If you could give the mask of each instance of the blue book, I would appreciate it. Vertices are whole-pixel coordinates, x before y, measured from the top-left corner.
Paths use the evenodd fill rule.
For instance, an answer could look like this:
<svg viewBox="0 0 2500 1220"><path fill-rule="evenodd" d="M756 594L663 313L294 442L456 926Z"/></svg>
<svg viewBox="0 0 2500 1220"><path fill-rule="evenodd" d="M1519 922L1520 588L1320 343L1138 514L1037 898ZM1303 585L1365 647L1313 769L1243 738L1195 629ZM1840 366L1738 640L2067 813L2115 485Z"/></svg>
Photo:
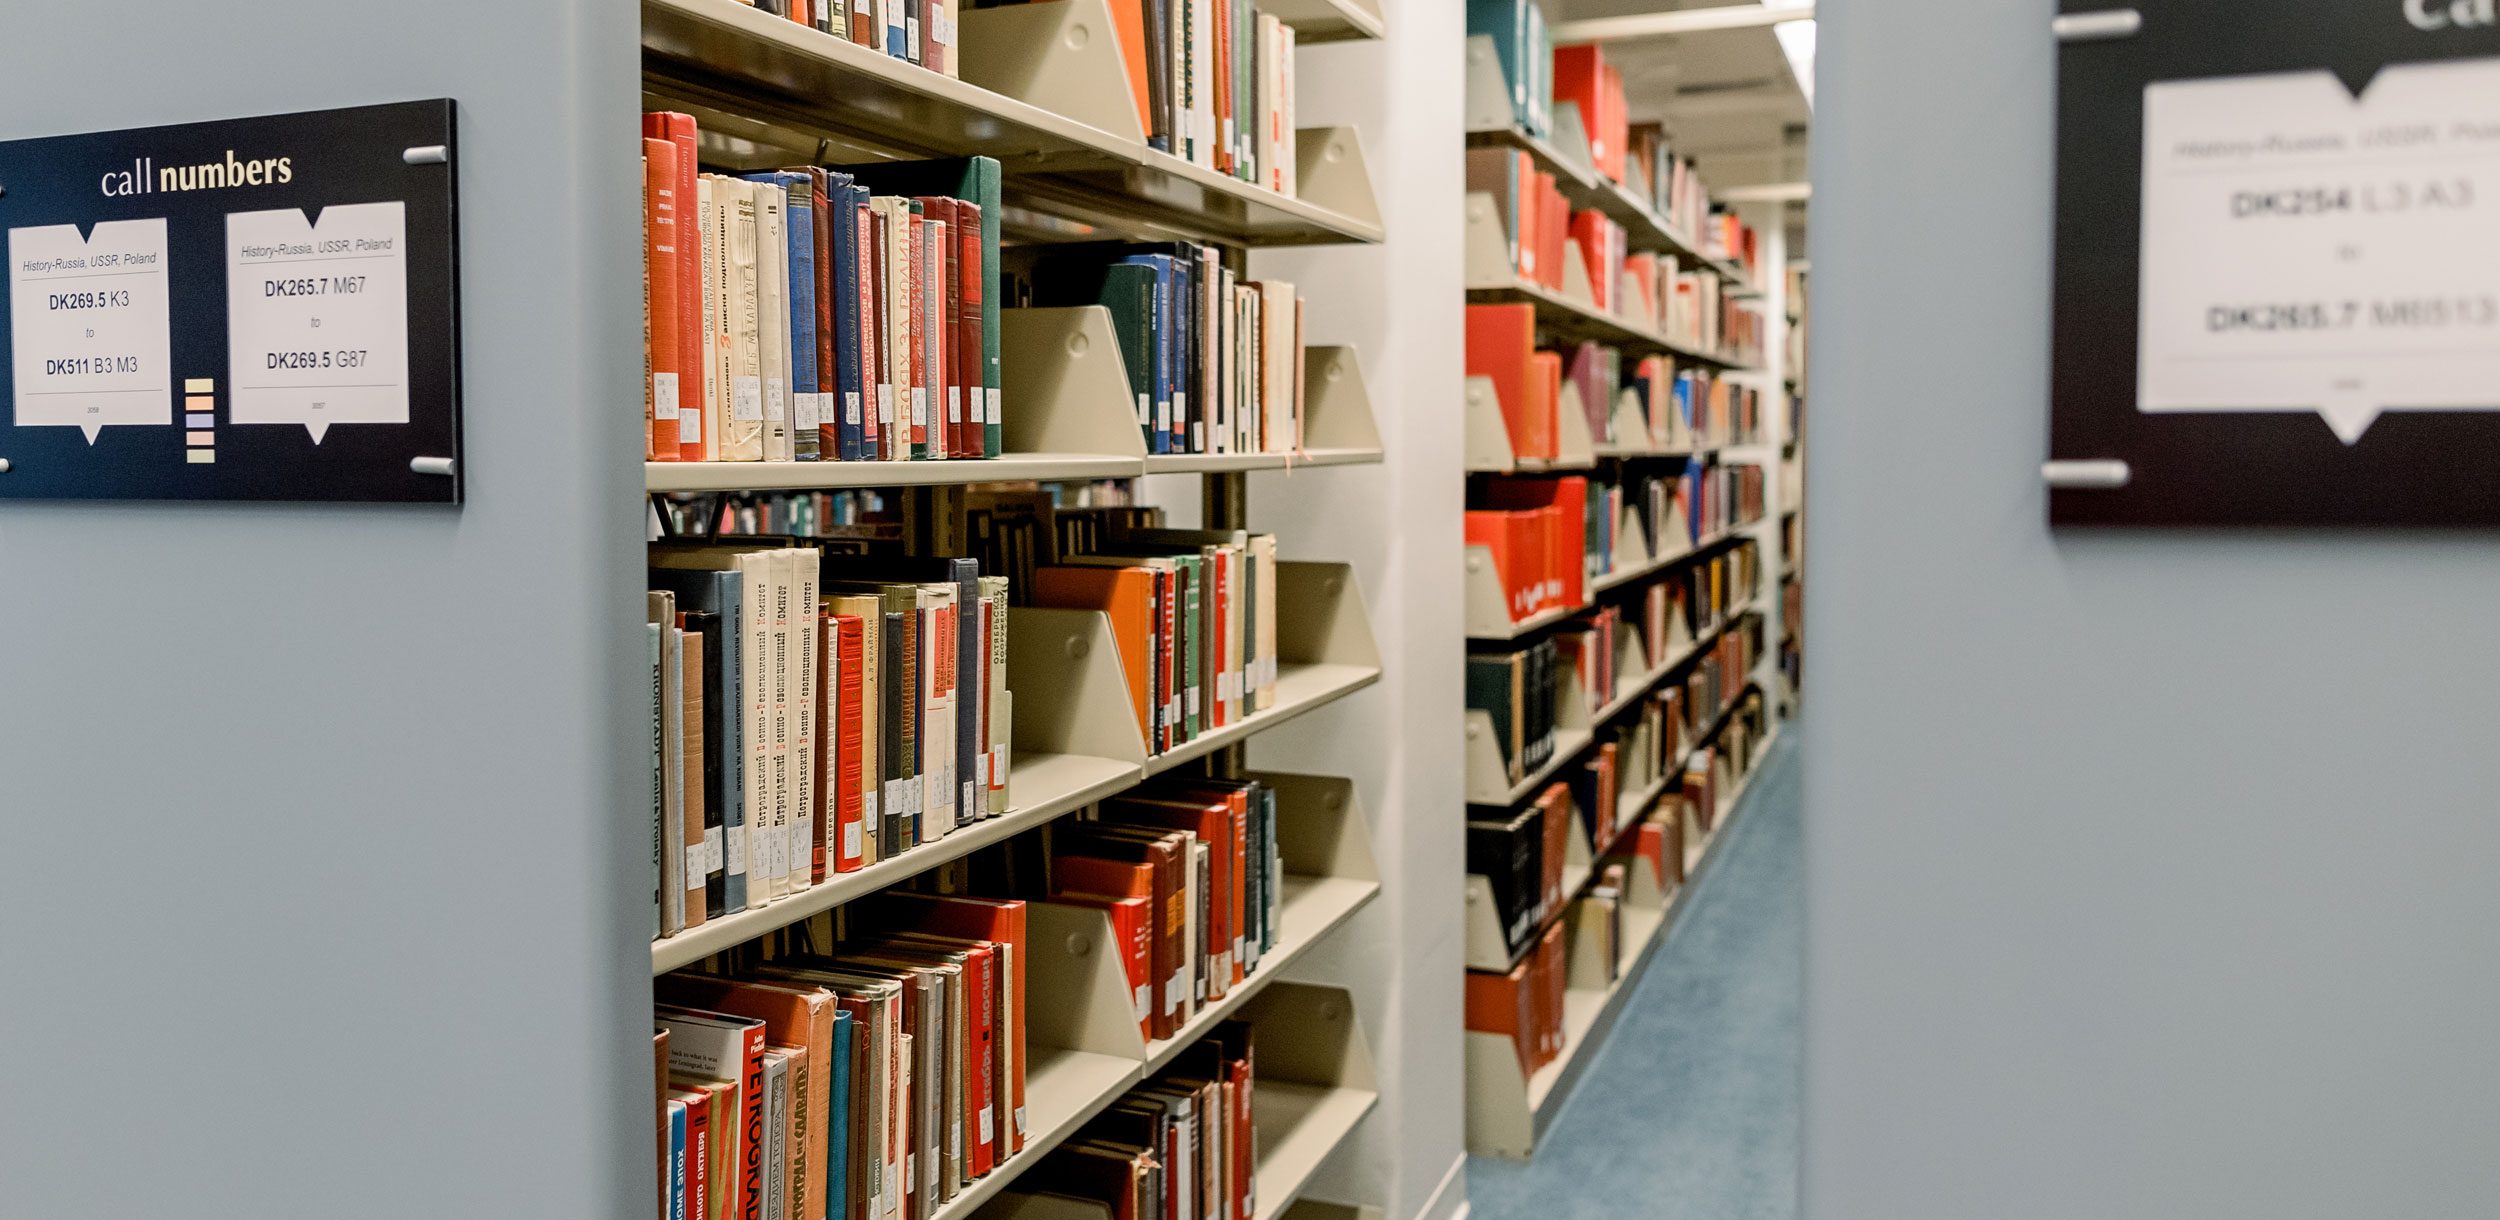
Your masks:
<svg viewBox="0 0 2500 1220"><path fill-rule="evenodd" d="M831 234L835 249L832 253L836 371L829 399L830 408L837 412L837 444L841 460L864 459L863 395L858 243L859 215L869 193L844 172L828 172L829 198L833 203Z"/></svg>
<svg viewBox="0 0 2500 1220"><path fill-rule="evenodd" d="M776 186L786 195L787 271L787 305L790 334L790 390L793 405L791 422L794 460L811 461L820 459L816 324L816 281L814 263L813 181L804 171L784 170L746 175L749 181Z"/></svg>
<svg viewBox="0 0 2500 1220"><path fill-rule="evenodd" d="M669 1187L668 1214L671 1220L686 1220L686 1189L687 1117L685 1103L671 1100L667 1105L669 1129Z"/></svg>
<svg viewBox="0 0 2500 1220"><path fill-rule="evenodd" d="M853 1035L853 1018L850 1013L837 1011L835 1015L829 1098L829 1120L826 1124L827 1145L821 1161L827 1168L823 1198L828 1201L833 1215L841 1215L848 1191L847 1168L849 1145L848 1127Z"/></svg>
<svg viewBox="0 0 2500 1220"><path fill-rule="evenodd" d="M1466 11L1466 34L1470 36L1489 35L1510 96L1514 123L1523 130L1534 131L1530 98L1534 71L1528 23L1533 0L1468 0Z"/></svg>

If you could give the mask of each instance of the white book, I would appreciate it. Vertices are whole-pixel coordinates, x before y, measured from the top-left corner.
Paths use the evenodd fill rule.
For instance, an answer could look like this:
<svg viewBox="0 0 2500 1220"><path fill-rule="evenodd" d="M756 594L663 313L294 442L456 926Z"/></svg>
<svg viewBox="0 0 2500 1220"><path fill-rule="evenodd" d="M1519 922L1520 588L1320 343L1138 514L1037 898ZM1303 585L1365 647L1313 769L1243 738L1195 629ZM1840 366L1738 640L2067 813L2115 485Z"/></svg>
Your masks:
<svg viewBox="0 0 2500 1220"><path fill-rule="evenodd" d="M789 310L787 208L786 190L776 182L767 181L748 184L757 197L758 243L758 337L762 384L764 460L784 461L793 460L790 397L792 360Z"/></svg>
<svg viewBox="0 0 2500 1220"><path fill-rule="evenodd" d="M1261 283L1261 448L1268 452L1288 452L1296 447L1298 428L1293 419L1294 402L1299 392L1294 321L1296 289L1289 281L1269 280Z"/></svg>
<svg viewBox="0 0 2500 1220"><path fill-rule="evenodd" d="M928 452L931 457L947 456L948 426L960 422L960 397L945 375L948 325L944 281L945 243L952 240L946 221L924 218L921 224L922 255L918 268L921 291L921 308L918 320L924 371L921 381L928 391L926 430Z"/></svg>
<svg viewBox="0 0 2500 1220"><path fill-rule="evenodd" d="M881 424L887 439L885 446L895 460L907 460L912 456L908 433L911 393L909 338L911 331L909 256L910 200L898 197L872 197L872 210L885 218L885 238L882 252L885 290L883 330L879 345L885 368L880 400Z"/></svg>
<svg viewBox="0 0 2500 1220"><path fill-rule="evenodd" d="M823 647L822 616L819 589L821 552L815 548L797 548L789 552L794 582L793 604L797 675L794 713L793 762L795 790L789 887L793 892L812 886L817 838L824 820L820 815L816 771L818 752L824 745L819 739L819 654Z"/></svg>
<svg viewBox="0 0 2500 1220"><path fill-rule="evenodd" d="M788 1140L792 1099L790 1091L793 1053L768 1048L765 1053L765 1094L762 1169L762 1215L770 1220L785 1220L788 1216Z"/></svg>
<svg viewBox="0 0 2500 1220"><path fill-rule="evenodd" d="M792 799L796 792L792 774L792 705L797 675L793 598L796 572L791 550L779 549L761 553L768 576L766 593L771 624L767 639L767 705L765 786L767 790L765 876L769 899L778 899L790 893L789 877L792 859Z"/></svg>
<svg viewBox="0 0 2500 1220"><path fill-rule="evenodd" d="M1278 35L1280 50L1277 56L1279 84L1274 96L1278 115L1277 149L1279 168L1272 188L1287 196L1298 195L1296 106L1295 101L1295 51L1297 35L1293 27L1280 25Z"/></svg>
<svg viewBox="0 0 2500 1220"><path fill-rule="evenodd" d="M729 322L728 406L719 448L723 460L752 461L762 460L764 412L762 374L757 198L754 183L724 176L716 181L716 194L726 192L728 270L724 300Z"/></svg>

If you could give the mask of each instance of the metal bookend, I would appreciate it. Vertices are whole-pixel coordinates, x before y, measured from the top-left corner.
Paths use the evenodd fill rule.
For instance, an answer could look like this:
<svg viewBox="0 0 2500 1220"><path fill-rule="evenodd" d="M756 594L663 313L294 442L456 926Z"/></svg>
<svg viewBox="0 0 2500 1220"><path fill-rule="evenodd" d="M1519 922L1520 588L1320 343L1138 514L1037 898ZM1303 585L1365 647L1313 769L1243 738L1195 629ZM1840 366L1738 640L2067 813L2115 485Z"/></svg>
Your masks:
<svg viewBox="0 0 2500 1220"><path fill-rule="evenodd" d="M1565 378L1556 405L1557 455L1551 464L1558 468L1584 468L1594 463L1596 449L1589 430L1585 405L1575 384Z"/></svg>
<svg viewBox="0 0 2500 1220"><path fill-rule="evenodd" d="M1315 346L1304 349L1304 416L1301 448L1316 454L1379 455L1384 447L1355 348L1349 346Z"/></svg>
<svg viewBox="0 0 2500 1220"><path fill-rule="evenodd" d="M1257 1086L1252 1096L1257 1155L1255 1174L1261 1203L1292 1198L1305 1186L1327 1157L1378 1104L1377 1072L1350 993L1342 988L1278 980L1244 1003L1239 1014L1257 1031Z"/></svg>
<svg viewBox="0 0 2500 1220"><path fill-rule="evenodd" d="M1593 282L1589 275L1583 248L1576 237L1566 239L1563 251L1562 286L1559 294L1569 303L1581 309L1612 319L1619 318L1612 310L1601 308L1595 299Z"/></svg>
<svg viewBox="0 0 2500 1220"><path fill-rule="evenodd" d="M1296 132L1295 195L1303 201L1375 229L1382 224L1358 130L1350 125L1301 129Z"/></svg>
<svg viewBox="0 0 2500 1220"><path fill-rule="evenodd" d="M1596 164L1583 120L1576 102L1558 100L1554 105L1549 141L1558 159L1584 179L1594 181L1597 177Z"/></svg>
<svg viewBox="0 0 2500 1220"><path fill-rule="evenodd" d="M1495 41L1489 33L1466 37L1465 126L1468 131L1498 131L1520 126L1513 104L1510 84L1502 68Z"/></svg>
<svg viewBox="0 0 2500 1220"><path fill-rule="evenodd" d="M1035 901L1027 905L1028 940L1033 957L1027 975L1028 1043L1038 1047L1058 1047L1142 1063L1149 1053L1134 994L1127 981L1123 950L1107 912L1100 908Z"/></svg>
<svg viewBox="0 0 2500 1220"><path fill-rule="evenodd" d="M1483 546L1468 546L1465 553L1465 625L1469 637L1475 639L1514 639L1520 629L1509 608L1508 600L1497 562L1491 549Z"/></svg>
<svg viewBox="0 0 2500 1220"><path fill-rule="evenodd" d="M1131 386L1108 309L1098 305L1060 308L1014 308L1001 310L1002 449L1009 454L1096 454L1143 461L1146 453Z"/></svg>
<svg viewBox="0 0 2500 1220"><path fill-rule="evenodd" d="M1280 662L1286 665L1328 665L1379 670L1381 661L1363 596L1350 564L1283 560L1277 564L1277 643Z"/></svg>
<svg viewBox="0 0 2500 1220"><path fill-rule="evenodd" d="M1251 776L1275 789L1277 801L1277 833L1282 871L1286 876L1377 883L1379 875L1368 823L1354 782L1345 777L1257 771Z"/></svg>
<svg viewBox="0 0 2500 1220"><path fill-rule="evenodd" d="M1146 137L1107 0L1054 0L1050 2L960 10L960 75L965 81L1142 145Z"/></svg>
<svg viewBox="0 0 2500 1220"><path fill-rule="evenodd" d="M1075 754L1141 767L1146 757L1143 734L1108 617L1099 611L1019 607L1009 617L1009 684L1020 704L1013 728L1016 754Z"/></svg>
<svg viewBox="0 0 2500 1220"><path fill-rule="evenodd" d="M1465 378L1465 469L1470 472L1508 473L1519 469L1493 380L1488 376L1476 375Z"/></svg>

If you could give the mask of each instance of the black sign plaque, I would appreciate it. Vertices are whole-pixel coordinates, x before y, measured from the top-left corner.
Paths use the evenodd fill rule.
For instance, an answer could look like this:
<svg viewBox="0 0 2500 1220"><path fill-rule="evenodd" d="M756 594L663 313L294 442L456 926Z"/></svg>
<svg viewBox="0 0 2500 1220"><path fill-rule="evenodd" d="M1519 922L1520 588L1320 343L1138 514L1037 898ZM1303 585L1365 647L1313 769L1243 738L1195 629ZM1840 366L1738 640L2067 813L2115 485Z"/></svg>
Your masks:
<svg viewBox="0 0 2500 1220"><path fill-rule="evenodd" d="M443 99L274 116L0 142L0 242L4 242L9 282L0 302L0 499L234 500L459 503L459 353L454 104Z"/></svg>
<svg viewBox="0 0 2500 1220"><path fill-rule="evenodd" d="M2379 526L2500 525L2500 16L2493 0L2349 0L2287 7L2272 0L2063 0L2059 58L2049 514L2053 524Z"/></svg>

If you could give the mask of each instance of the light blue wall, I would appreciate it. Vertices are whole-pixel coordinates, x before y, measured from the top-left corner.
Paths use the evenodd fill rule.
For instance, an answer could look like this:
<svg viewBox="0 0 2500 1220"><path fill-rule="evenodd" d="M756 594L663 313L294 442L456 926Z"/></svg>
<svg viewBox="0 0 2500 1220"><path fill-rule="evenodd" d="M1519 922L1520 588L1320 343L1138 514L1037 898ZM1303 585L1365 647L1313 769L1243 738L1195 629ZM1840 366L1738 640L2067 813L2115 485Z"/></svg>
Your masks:
<svg viewBox="0 0 2500 1220"><path fill-rule="evenodd" d="M649 1137L648 968L632 797L639 533L635 262L635 66L634 9L601 0L228 0L212 3L34 1L0 17L0 139L444 96L459 99L468 505L462 509L0 503L0 942L1 1213L11 1217L597 1218L649 1215L651 1184L631 1152Z"/></svg>
<svg viewBox="0 0 2500 1220"><path fill-rule="evenodd" d="M2489 535L2050 532L2043 518L2054 69L2048 5L1982 0L1829 0L1821 9L1815 186L1806 755L1809 910L1805 1204L1815 1220L2465 1216L2500 1209L2500 653L2500 544Z"/></svg>

